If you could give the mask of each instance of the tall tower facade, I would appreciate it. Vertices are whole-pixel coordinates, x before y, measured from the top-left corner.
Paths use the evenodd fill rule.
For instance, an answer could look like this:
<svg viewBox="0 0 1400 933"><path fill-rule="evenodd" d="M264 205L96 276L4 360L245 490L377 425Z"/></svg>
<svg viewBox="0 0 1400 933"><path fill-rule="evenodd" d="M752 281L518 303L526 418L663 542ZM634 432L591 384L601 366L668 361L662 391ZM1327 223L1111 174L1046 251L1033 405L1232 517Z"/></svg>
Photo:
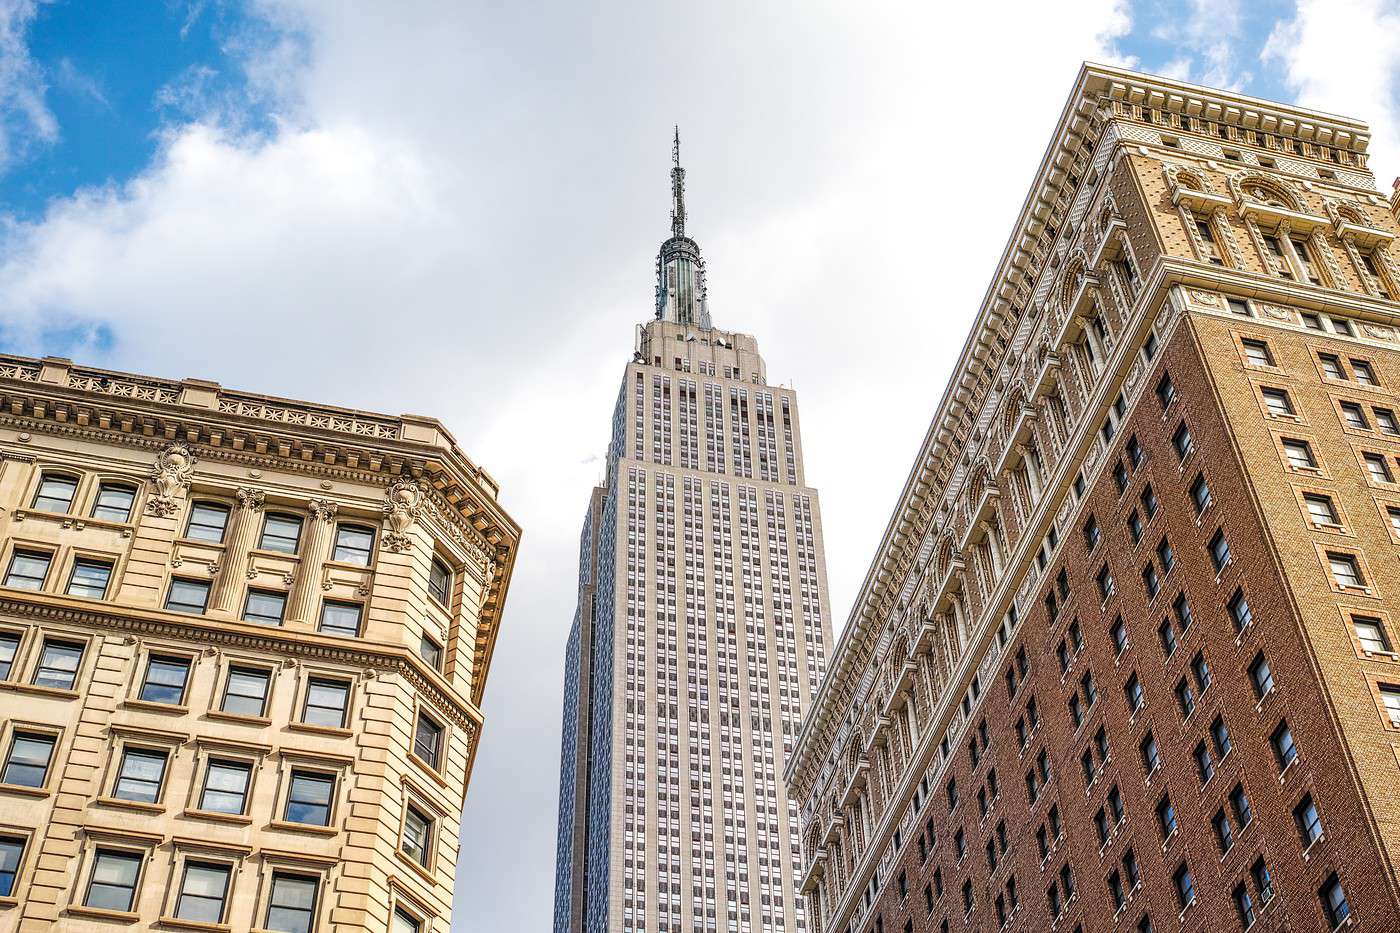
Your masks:
<svg viewBox="0 0 1400 933"><path fill-rule="evenodd" d="M700 250L685 232L684 176L677 149L673 171L672 233L657 257L656 318L638 329L633 359L626 367L613 416L605 482L592 495L581 540L578 606L567 648L555 915L557 933L633 931L789 933L807 929L792 889L799 857L797 812L781 779L804 711L820 682L831 631L817 493L805 483L796 397L792 389L769 385L754 337L711 327Z"/></svg>
<svg viewBox="0 0 1400 933"><path fill-rule="evenodd" d="M1400 415L1400 251L1396 220L1367 166L1368 127L1354 120L1092 64L1082 70L807 720L786 776L804 817L803 893L816 931L1100 931L1400 929L1400 800L1394 791L1400 774Z"/></svg>
<svg viewBox="0 0 1400 933"><path fill-rule="evenodd" d="M436 420L408 415L393 417L247 393L201 380L173 381L80 367L66 360L2 357L0 366L0 931L153 929L265 931L269 933L449 933L461 811L483 721L480 706L520 532L496 501L497 486Z"/></svg>

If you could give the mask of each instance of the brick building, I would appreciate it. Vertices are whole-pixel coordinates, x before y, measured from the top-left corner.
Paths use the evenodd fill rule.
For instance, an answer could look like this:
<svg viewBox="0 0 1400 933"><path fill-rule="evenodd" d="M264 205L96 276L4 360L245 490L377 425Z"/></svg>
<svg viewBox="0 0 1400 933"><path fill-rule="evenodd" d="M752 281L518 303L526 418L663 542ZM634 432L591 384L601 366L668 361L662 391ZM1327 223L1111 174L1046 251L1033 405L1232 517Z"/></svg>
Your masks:
<svg viewBox="0 0 1400 933"><path fill-rule="evenodd" d="M1083 68L804 727L786 776L803 813L803 892L812 930L844 933L982 930L1161 931L1400 929L1395 857L1400 840L1400 584L1400 316L1395 217L1366 166L1367 127L1355 121L1101 66Z"/></svg>

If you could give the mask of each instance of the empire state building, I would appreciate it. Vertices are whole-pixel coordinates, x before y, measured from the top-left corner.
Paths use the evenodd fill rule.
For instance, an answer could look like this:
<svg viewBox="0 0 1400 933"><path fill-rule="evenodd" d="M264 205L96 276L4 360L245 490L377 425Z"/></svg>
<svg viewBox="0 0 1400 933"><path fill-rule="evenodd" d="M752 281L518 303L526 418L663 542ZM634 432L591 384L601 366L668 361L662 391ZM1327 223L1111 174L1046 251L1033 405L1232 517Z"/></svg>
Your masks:
<svg viewBox="0 0 1400 933"><path fill-rule="evenodd" d="M567 645L554 928L556 932L794 933L807 929L793 883L800 866L798 811L787 795L782 775L806 709L823 675L831 634L818 494L805 481L795 392L770 384L754 337L712 325L700 246L688 234L678 137L673 155L671 233L657 255L655 317L639 327L613 412L605 482L591 493L581 535L578 603Z"/></svg>

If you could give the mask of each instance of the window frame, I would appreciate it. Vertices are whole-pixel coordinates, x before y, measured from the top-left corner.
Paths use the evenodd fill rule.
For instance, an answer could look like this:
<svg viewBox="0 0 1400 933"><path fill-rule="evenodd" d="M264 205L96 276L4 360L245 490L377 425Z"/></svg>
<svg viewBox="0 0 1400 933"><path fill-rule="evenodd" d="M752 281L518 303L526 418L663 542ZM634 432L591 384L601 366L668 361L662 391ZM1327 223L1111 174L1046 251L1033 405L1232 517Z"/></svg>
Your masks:
<svg viewBox="0 0 1400 933"><path fill-rule="evenodd" d="M260 529L256 550L296 557L299 554L305 527L305 522L302 517L291 512L270 510L265 513ZM280 547L268 547L267 543L269 539L269 526L274 521L285 521L295 525L296 531L290 550ZM273 540L286 540L284 535L275 535Z"/></svg>
<svg viewBox="0 0 1400 933"><path fill-rule="evenodd" d="M218 684L218 689L211 697L211 715L246 721L267 722L267 713L271 704L276 680L276 670L257 661L235 657L230 659L221 672ZM235 674L261 674L264 678L264 689L260 711L256 713L246 713L226 708ZM243 698L244 694L234 694L235 697Z"/></svg>
<svg viewBox="0 0 1400 933"><path fill-rule="evenodd" d="M90 859L85 871L86 881L80 906L84 910L135 918L149 858L149 850L126 844L104 844L100 842L92 846ZM130 896L125 909L92 904L93 890L104 856L111 856L124 862L135 865L135 873L130 885ZM104 882L103 887L115 887Z"/></svg>
<svg viewBox="0 0 1400 933"><path fill-rule="evenodd" d="M43 592L47 587L49 578L52 573L56 555L53 549L17 543L11 550L2 582L5 587L30 592ZM22 558L36 561L43 558L44 568L42 576L37 578L27 574L19 579L27 581L37 579L37 585L33 586L11 582L15 576L16 562Z"/></svg>
<svg viewBox="0 0 1400 933"><path fill-rule="evenodd" d="M181 923L196 923L217 927L225 925L233 899L238 864L236 860L202 855L195 856L188 853L181 853L178 862L178 884L171 887L170 917ZM202 869L215 869L222 872L224 877L223 889L218 899L218 910L217 919L212 921L199 917L188 917L181 914L184 901L188 894L186 887L189 881L191 868ZM202 895L194 895L201 901L211 899Z"/></svg>
<svg viewBox="0 0 1400 933"><path fill-rule="evenodd" d="M55 769L55 763L62 753L63 731L50 725L27 721L8 720L5 724L2 739L3 757L0 757L0 786L11 791L37 796L46 796L51 792ZM48 739L49 750L44 762L42 778L39 783L16 783L8 780L17 745L21 740ZM18 767L36 767L28 762L21 762Z"/></svg>
<svg viewBox="0 0 1400 933"><path fill-rule="evenodd" d="M366 603L352 600L323 598L317 619L316 628L317 633L342 638L363 638L366 621L365 615ZM356 614L356 625L353 632L348 632L338 627L326 628L327 611L333 608L338 611L353 608Z"/></svg>
<svg viewBox="0 0 1400 933"><path fill-rule="evenodd" d="M207 614L209 607L209 601L212 594L212 580L201 580L190 577L172 575L166 588L166 595L162 605L164 611L181 613L187 615L202 616ZM177 605L174 601L176 586L190 586L202 589L204 596L203 602L197 611L179 607L184 606L192 606L196 604L182 602Z"/></svg>
<svg viewBox="0 0 1400 933"><path fill-rule="evenodd" d="M369 568L374 566L378 535L377 530L370 525L352 521L336 522L331 544L331 562L364 568ZM368 545L364 548L343 545L341 541L342 532L358 532L368 535L369 539ZM342 549L353 554L364 553L365 557L364 563L354 560L347 560L341 556Z"/></svg>
<svg viewBox="0 0 1400 933"><path fill-rule="evenodd" d="M99 480L88 515L89 518L102 522L107 522L126 525L132 524L132 519L139 493L139 485L134 482L122 480L110 479L108 480ZM99 510L112 507L103 505L102 500L104 493L117 490L130 493L131 501L126 510L124 517L120 519L98 515Z"/></svg>
<svg viewBox="0 0 1400 933"><path fill-rule="evenodd" d="M82 478L81 474L63 469L45 469L40 471L33 494L29 499L28 511L39 512L54 515L73 515L73 505L77 500ZM41 506L39 501L54 498L45 494L45 484L51 481L71 482L71 490L63 509L58 510Z"/></svg>
<svg viewBox="0 0 1400 933"><path fill-rule="evenodd" d="M224 545L233 513L233 508L230 503L209 497L196 497L189 502L188 513L181 536L181 540L198 542L204 545ZM222 519L217 538L196 536L190 532L195 528L213 527L201 522L196 524L196 518L202 510L221 513Z"/></svg>
<svg viewBox="0 0 1400 933"><path fill-rule="evenodd" d="M138 676L133 679L133 690L131 699L142 704L149 704L179 712L187 708L192 676L197 659L195 656L179 651L168 650L163 647L153 646L150 650L143 652L144 664L138 666ZM168 703L161 700L149 699L144 696L146 686L150 683L151 664L158 662L178 661L184 662L185 672L178 702Z"/></svg>

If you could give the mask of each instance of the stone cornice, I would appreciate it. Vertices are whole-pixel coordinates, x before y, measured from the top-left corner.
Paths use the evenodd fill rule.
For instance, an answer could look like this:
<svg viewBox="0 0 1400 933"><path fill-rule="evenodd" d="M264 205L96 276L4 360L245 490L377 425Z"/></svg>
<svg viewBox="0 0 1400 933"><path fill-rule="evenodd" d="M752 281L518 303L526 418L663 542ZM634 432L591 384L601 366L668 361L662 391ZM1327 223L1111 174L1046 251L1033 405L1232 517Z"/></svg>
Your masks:
<svg viewBox="0 0 1400 933"><path fill-rule="evenodd" d="M473 742L484 720L480 709L461 694L406 647L340 639L224 619L188 615L161 610L0 588L0 615L124 632L134 636L157 636L191 640L215 646L267 651L297 660L332 660L375 672L399 674L455 727L465 729Z"/></svg>

